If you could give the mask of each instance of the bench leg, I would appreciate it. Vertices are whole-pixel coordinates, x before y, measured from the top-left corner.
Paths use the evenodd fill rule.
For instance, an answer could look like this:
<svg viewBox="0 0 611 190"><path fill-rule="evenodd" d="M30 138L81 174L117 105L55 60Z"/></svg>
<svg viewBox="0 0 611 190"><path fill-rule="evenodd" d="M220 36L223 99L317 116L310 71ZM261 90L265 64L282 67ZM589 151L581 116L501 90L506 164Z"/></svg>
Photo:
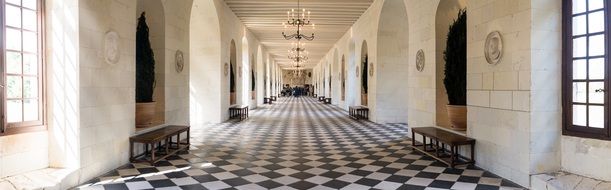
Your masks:
<svg viewBox="0 0 611 190"><path fill-rule="evenodd" d="M156 160L155 159L155 143L151 143L151 157L150 164L152 165L154 164Z"/></svg>
<svg viewBox="0 0 611 190"><path fill-rule="evenodd" d="M144 143L145 150L144 154L145 158L149 153L148 144L146 143Z"/></svg>
<svg viewBox="0 0 611 190"><path fill-rule="evenodd" d="M422 135L423 142L422 140L423 144L423 150L426 152L428 152L426 146L426 136Z"/></svg>
<svg viewBox="0 0 611 190"><path fill-rule="evenodd" d="M450 164L451 168L454 168L455 164L456 154L456 147L455 145L451 145L451 155Z"/></svg>
<svg viewBox="0 0 611 190"><path fill-rule="evenodd" d="M133 147L134 143L131 141L130 140L130 145L129 149L130 153L129 156L130 154L130 162L133 162L134 160L133 151Z"/></svg>
<svg viewBox="0 0 611 190"><path fill-rule="evenodd" d="M474 157L475 148L475 144L473 142L471 145L471 158L470 158L474 165L475 160Z"/></svg>
<svg viewBox="0 0 611 190"><path fill-rule="evenodd" d="M190 129L188 129L187 132L187 146L186 150L189 150L190 148Z"/></svg>
<svg viewBox="0 0 611 190"><path fill-rule="evenodd" d="M412 149L415 149L416 144L415 143L415 134L412 128Z"/></svg>

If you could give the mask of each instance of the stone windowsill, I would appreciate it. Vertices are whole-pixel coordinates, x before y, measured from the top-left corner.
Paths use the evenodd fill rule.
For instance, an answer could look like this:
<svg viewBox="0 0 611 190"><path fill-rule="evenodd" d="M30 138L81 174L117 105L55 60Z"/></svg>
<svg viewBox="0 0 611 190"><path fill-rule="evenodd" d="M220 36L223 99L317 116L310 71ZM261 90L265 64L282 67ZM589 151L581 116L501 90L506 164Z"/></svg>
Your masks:
<svg viewBox="0 0 611 190"><path fill-rule="evenodd" d="M564 190L568 189L589 190L607 190L611 189L611 182L598 180L565 172L557 172L553 173L545 174L540 174L531 176L531 185L533 190Z"/></svg>
<svg viewBox="0 0 611 190"><path fill-rule="evenodd" d="M5 190L10 190L33 189L31 190L40 189L67 189L78 183L78 178L76 170L71 169L49 168L37 170L18 175L8 177L0 179L0 189Z"/></svg>

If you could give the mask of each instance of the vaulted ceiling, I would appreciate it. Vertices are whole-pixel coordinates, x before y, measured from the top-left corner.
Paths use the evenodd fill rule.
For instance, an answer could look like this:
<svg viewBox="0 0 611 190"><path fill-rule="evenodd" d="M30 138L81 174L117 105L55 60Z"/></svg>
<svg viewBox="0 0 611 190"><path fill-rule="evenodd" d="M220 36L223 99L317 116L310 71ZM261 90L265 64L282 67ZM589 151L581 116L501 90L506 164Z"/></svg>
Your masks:
<svg viewBox="0 0 611 190"><path fill-rule="evenodd" d="M287 58L288 54L287 50L290 48L292 42L296 42L296 40L287 40L283 38L282 33L284 29L281 24L287 20L287 11L293 9L297 9L297 0L225 0L226 3L251 32L255 35L270 54L275 61L284 68L290 69L293 65L290 59ZM314 31L316 38L312 41L301 40L306 43L306 49L310 52L308 64L304 67L309 68L314 67L321 59L354 23L370 6L374 0L301 0L300 5L308 11L311 11L311 19L316 27ZM287 30L288 35L296 32L293 30Z"/></svg>

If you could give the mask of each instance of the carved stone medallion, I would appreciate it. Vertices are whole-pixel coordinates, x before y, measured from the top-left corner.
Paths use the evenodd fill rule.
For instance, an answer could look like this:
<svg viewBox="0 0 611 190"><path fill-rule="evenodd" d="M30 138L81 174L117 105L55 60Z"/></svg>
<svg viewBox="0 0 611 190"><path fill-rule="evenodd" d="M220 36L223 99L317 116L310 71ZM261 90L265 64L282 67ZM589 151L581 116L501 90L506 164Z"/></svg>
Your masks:
<svg viewBox="0 0 611 190"><path fill-rule="evenodd" d="M106 63L113 65L117 64L120 59L120 45L119 47L120 38L117 32L110 30L105 34L104 39L104 58Z"/></svg>
<svg viewBox="0 0 611 190"><path fill-rule="evenodd" d="M373 63L370 63L369 68L369 76L372 77L374 73L374 70Z"/></svg>
<svg viewBox="0 0 611 190"><path fill-rule="evenodd" d="M424 53L422 49L421 49L417 52L416 57L416 67L417 71L422 72L424 70L425 64L425 57Z"/></svg>
<svg viewBox="0 0 611 190"><path fill-rule="evenodd" d="M224 66L224 74L226 77L229 73L229 67L228 63L225 63Z"/></svg>
<svg viewBox="0 0 611 190"><path fill-rule="evenodd" d="M183 71L184 67L184 56L182 51L181 50L177 50L175 54L175 68L178 73L181 73Z"/></svg>
<svg viewBox="0 0 611 190"><path fill-rule="evenodd" d="M496 64L501 60L503 52L503 43L501 34L497 31L494 31L489 34L486 39L484 50L485 56L487 62L492 65Z"/></svg>

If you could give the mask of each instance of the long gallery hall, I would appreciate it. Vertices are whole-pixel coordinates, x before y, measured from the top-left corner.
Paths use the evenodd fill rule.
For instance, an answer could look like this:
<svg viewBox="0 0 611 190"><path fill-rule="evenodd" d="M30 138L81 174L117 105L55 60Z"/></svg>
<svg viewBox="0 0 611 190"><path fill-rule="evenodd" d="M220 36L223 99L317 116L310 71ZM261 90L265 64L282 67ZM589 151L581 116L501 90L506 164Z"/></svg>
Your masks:
<svg viewBox="0 0 611 190"><path fill-rule="evenodd" d="M611 0L0 0L0 190L172 190L187 189L290 190L357 189L454 190L611 190L611 98L607 89L611 87Z"/></svg>

